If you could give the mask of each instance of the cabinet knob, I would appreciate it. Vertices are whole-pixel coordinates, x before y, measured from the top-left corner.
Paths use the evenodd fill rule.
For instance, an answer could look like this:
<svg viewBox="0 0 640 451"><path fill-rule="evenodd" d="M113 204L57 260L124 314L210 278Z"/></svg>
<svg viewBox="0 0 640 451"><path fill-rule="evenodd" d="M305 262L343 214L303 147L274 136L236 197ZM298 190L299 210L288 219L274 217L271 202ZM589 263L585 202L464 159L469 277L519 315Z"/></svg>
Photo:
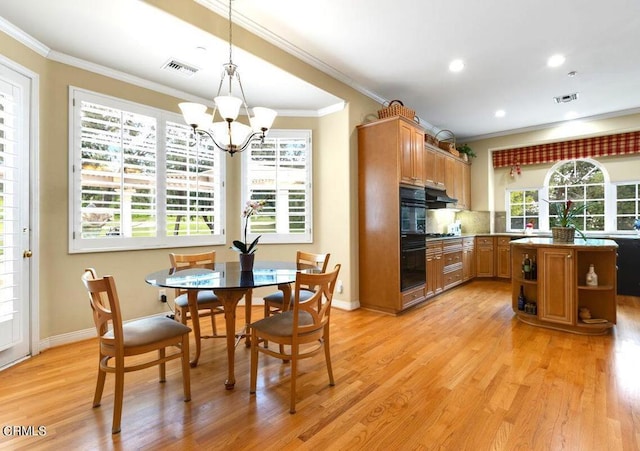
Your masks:
<svg viewBox="0 0 640 451"><path fill-rule="evenodd" d="M573 258L572 257L572 254L568 254L567 257L569 259Z"/></svg>

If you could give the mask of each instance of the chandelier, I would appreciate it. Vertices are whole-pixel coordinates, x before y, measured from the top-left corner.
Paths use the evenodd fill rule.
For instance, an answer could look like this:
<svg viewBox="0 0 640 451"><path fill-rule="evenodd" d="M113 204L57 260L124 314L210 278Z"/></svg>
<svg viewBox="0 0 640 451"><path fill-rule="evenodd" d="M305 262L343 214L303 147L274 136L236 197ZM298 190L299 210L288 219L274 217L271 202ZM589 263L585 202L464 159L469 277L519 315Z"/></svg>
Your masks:
<svg viewBox="0 0 640 451"><path fill-rule="evenodd" d="M184 102L179 104L185 121L193 130L194 134L206 135L211 139L216 147L223 151L228 152L231 156L246 149L252 141L259 140L262 145L267 132L270 128L277 114L274 110L262 107L253 107L253 116L250 115L239 73L232 59L232 0L229 0L229 62L223 65L223 69L217 93L214 99L214 108L211 114L207 114L207 106L199 103ZM243 106L250 125L242 124L237 119ZM232 89L235 81L238 85L241 97L233 96ZM222 87L227 85L228 91L226 95L221 95ZM221 120L214 122L217 110Z"/></svg>

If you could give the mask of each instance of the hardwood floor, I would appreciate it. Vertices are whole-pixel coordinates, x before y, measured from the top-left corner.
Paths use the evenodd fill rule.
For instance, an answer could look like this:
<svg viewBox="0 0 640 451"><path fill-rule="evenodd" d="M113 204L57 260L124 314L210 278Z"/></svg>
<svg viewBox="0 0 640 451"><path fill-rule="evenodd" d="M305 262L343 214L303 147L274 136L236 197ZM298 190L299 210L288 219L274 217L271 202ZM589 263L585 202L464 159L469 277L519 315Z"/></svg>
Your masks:
<svg viewBox="0 0 640 451"><path fill-rule="evenodd" d="M532 327L516 321L510 308L510 284L496 281L476 281L443 294L431 302L396 318L364 310L349 312L332 310L332 359L336 385L330 388L322 355L300 362L297 414L288 414L289 366L278 360L261 356L256 396L249 396L249 350L242 345L236 349L236 387L232 392L224 389L226 365L223 339L205 340L199 366L191 371L192 401L183 403L179 361L168 363L166 384L158 384L156 368L127 374L121 434L111 436L114 378L108 376L101 408L91 408L97 368L97 342L92 340L55 348L0 373L0 449L226 449L241 450L324 449L563 450L640 450L640 299L620 296L618 303L618 324L610 335L590 337ZM6 426L46 426L46 436L9 434ZM255 308L255 318L261 317L261 306Z"/></svg>

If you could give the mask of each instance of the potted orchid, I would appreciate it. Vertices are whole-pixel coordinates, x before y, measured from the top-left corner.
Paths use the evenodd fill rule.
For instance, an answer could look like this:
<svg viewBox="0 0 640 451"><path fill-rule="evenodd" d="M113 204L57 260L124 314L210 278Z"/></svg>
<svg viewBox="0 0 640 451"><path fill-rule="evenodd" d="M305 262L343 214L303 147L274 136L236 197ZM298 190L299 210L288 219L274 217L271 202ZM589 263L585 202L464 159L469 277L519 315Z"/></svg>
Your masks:
<svg viewBox="0 0 640 451"><path fill-rule="evenodd" d="M251 200L247 202L242 214L244 221L244 228L243 241L235 240L233 242L232 248L240 253L240 258L241 268L244 272L253 269L254 254L257 249L257 245L261 235L257 237L249 244L247 240L248 224L251 216L255 215L263 208L264 202L260 201Z"/></svg>

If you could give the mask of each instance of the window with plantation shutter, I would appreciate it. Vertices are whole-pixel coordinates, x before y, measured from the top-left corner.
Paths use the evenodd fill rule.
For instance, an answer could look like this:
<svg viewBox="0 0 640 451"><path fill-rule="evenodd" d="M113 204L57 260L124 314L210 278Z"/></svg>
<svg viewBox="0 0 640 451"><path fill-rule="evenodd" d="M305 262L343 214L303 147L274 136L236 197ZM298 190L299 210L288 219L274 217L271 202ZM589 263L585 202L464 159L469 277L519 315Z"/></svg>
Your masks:
<svg viewBox="0 0 640 451"><path fill-rule="evenodd" d="M271 130L262 146L258 143L253 143L243 156L243 178L246 182L243 189L241 211L248 200L263 201L263 208L250 218L248 238L249 242L261 234L260 243L308 243L312 241L312 151L310 130Z"/></svg>
<svg viewBox="0 0 640 451"><path fill-rule="evenodd" d="M71 209L70 252L76 252L204 245L224 243L222 220L223 173L219 153L196 140L178 115L137 104L73 88L71 92L72 106L71 172L72 176L70 199Z"/></svg>

